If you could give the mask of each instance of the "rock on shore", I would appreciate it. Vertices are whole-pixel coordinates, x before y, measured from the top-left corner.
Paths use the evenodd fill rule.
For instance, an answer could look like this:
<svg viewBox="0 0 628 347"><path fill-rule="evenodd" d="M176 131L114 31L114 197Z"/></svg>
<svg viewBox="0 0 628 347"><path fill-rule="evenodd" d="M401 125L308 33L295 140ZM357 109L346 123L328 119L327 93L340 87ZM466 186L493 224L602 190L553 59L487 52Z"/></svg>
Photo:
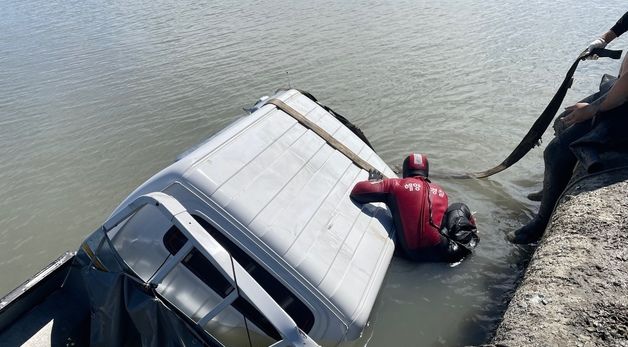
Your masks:
<svg viewBox="0 0 628 347"><path fill-rule="evenodd" d="M621 169L576 181L566 192L556 208L549 226L532 259L520 287L512 299L493 340L493 345L502 346L628 346L628 169Z"/></svg>

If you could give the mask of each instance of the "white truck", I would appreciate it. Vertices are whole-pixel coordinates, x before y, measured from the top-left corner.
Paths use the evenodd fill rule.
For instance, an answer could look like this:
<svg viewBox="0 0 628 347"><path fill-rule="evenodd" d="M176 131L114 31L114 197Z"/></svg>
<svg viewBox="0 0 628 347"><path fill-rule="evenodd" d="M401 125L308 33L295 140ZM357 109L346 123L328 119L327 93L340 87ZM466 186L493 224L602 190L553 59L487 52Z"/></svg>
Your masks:
<svg viewBox="0 0 628 347"><path fill-rule="evenodd" d="M136 189L114 212L105 223L82 243L77 255L51 267L45 276L37 276L7 297L0 305L0 345L12 338L23 342L39 334L73 341L104 345L139 336L142 344L175 340L174 334L188 334L205 344L235 346L302 345L336 345L357 339L366 325L393 254L392 221L389 211L381 204L358 205L348 197L353 185L368 176L367 170L374 168L391 177L394 173L365 142L310 96L295 90L286 90L258 102L250 114L239 119L177 160ZM65 306L71 317L61 317L58 324L68 324L66 335L41 329L31 336L20 336L14 332L34 319L27 313L56 295L56 300L69 300ZM65 279L40 293L40 299L28 300L29 288L42 286L55 272Z"/></svg>

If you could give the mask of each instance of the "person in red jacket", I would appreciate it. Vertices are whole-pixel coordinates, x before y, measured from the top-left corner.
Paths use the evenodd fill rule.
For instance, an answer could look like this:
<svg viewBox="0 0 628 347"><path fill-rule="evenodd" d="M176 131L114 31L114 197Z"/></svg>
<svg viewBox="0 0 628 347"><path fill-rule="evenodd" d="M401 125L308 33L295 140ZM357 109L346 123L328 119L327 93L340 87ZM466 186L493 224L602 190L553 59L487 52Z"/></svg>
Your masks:
<svg viewBox="0 0 628 347"><path fill-rule="evenodd" d="M360 182L355 185L350 195L353 200L359 203L384 202L392 212L396 231L396 244L402 256L417 261L431 261L456 262L472 252L479 241L474 219L468 207L462 203L455 203L448 207L448 196L442 188L428 179L429 167L426 155L412 153L403 161L403 178L382 179L382 174L375 170L369 171L369 180Z"/></svg>

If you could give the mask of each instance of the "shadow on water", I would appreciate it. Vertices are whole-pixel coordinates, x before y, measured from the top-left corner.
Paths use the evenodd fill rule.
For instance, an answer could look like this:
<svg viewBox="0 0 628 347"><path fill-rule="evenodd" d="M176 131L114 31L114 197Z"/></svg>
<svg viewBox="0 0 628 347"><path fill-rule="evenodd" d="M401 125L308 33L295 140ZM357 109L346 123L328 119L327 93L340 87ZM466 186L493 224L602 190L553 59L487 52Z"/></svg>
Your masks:
<svg viewBox="0 0 628 347"><path fill-rule="evenodd" d="M513 247L508 257L504 259L503 263L493 263L493 266L487 266L482 270L486 273L500 273L506 265L511 271L509 275L493 276L487 280L486 286L484 290L487 297L491 298L488 304L478 307L476 311L467 315L458 328L464 337L460 342L464 344L476 345L486 343L491 340L497 327L501 320L510 301L521 281L534 250L532 246Z"/></svg>

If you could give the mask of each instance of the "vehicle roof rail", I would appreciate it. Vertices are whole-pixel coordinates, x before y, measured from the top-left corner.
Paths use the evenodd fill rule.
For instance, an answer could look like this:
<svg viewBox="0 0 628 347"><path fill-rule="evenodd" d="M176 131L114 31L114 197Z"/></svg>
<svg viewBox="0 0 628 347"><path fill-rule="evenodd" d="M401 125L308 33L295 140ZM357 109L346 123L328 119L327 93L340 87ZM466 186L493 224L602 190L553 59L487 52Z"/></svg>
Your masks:
<svg viewBox="0 0 628 347"><path fill-rule="evenodd" d="M222 273L237 290L232 292L204 316L194 322L201 328L222 310L236 300L238 296L242 296L260 311L277 330L283 339L277 342L271 346L297 345L302 346L319 346L310 337L299 328L294 321L242 266L189 214L183 205L173 197L161 192L154 192L140 196L108 219L102 227L106 238L110 241L108 233L112 229L145 206L154 206L178 228L186 236L187 241L175 254L171 255L161 267L152 275L147 284L154 288L158 287L165 277L195 248Z"/></svg>

